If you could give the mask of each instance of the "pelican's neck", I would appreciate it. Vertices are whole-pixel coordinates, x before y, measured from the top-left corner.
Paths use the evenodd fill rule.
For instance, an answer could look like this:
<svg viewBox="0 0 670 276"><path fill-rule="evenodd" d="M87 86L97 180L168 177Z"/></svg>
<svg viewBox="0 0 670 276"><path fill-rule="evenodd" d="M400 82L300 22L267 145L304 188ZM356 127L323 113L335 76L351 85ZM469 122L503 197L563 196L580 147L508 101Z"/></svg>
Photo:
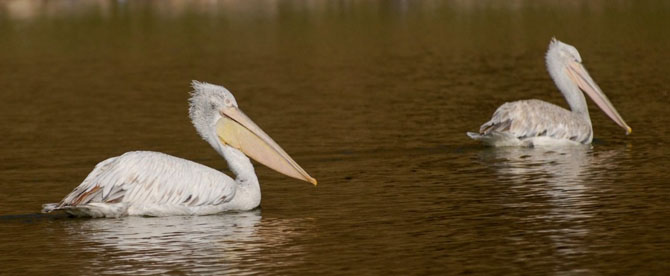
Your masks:
<svg viewBox="0 0 670 276"><path fill-rule="evenodd" d="M569 77L563 62L561 62L559 54L557 50L553 49L547 53L546 59L548 71L554 82L565 98L573 113L583 118L590 125L591 123L587 105L584 95L576 84Z"/></svg>
<svg viewBox="0 0 670 276"><path fill-rule="evenodd" d="M249 158L240 151L232 147L225 145L221 145L220 152L228 164L229 168L235 175L235 181L237 185L234 200L231 202L236 210L250 210L259 206L261 199L261 192L259 182L252 163Z"/></svg>
<svg viewBox="0 0 670 276"><path fill-rule="evenodd" d="M226 145L222 145L220 152L224 158L227 162L230 170L235 174L236 178L236 182L240 185L254 185L258 186L258 179L255 173L254 167L249 158L240 151L232 147Z"/></svg>

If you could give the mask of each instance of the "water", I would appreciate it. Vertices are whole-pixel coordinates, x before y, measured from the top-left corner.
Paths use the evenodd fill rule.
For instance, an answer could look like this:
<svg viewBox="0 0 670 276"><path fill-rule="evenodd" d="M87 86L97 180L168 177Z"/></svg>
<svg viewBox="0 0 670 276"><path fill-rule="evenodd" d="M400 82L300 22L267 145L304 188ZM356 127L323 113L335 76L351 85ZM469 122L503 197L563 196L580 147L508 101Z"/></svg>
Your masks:
<svg viewBox="0 0 670 276"><path fill-rule="evenodd" d="M139 2L112 1L7 1L0 3L0 160L0 274L308 274L522 274L593 275L663 274L670 270L670 194L668 160L670 38L666 28L670 5L662 1L411 1L307 1ZM241 108L320 182L317 188L257 166L263 194L262 210L203 217L80 219L38 214L42 203L58 201L81 181L97 162L133 149L160 151L225 170L225 162L198 137L187 118L188 83L193 79L221 84L233 91ZM546 73L543 56L552 35L578 48L590 73L634 130L629 137L590 102L596 140L593 147L561 149L490 149L469 141L464 132L476 130L502 102L533 97L566 106Z"/></svg>

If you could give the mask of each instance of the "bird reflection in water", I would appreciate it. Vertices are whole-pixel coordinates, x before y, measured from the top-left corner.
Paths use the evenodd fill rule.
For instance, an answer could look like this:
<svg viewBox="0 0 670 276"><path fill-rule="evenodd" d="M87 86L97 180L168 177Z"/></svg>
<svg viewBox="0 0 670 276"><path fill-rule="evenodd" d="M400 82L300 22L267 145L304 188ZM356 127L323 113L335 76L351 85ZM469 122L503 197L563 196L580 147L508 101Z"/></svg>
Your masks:
<svg viewBox="0 0 670 276"><path fill-rule="evenodd" d="M188 271L202 273L241 273L258 272L255 266L260 260L265 268L279 258L282 262L274 262L274 266L294 266L302 261L304 250L293 242L296 237L308 234L311 223L311 219L295 219L263 218L259 210L249 212L231 213L208 216L132 217L114 219L80 220L80 223L66 225L66 230L74 240L87 243L87 251L95 253L95 257L91 258L92 265L87 268L97 267L106 273L120 273L136 275L145 274L160 274L178 271ZM266 257L270 261L262 261Z"/></svg>
<svg viewBox="0 0 670 276"><path fill-rule="evenodd" d="M517 222L517 231L511 233L510 239L520 246L547 246L543 244L550 240L549 252L559 257L578 256L587 251L590 228L590 222L597 219L597 212L599 203L598 196L608 193L609 187L602 177L617 167L616 160L621 151L613 150L594 150L591 146L562 147L524 148L513 147L495 148L480 152L479 160L492 167L499 182L508 185L508 198L503 199L503 207L514 211L512 215ZM569 267L567 272L576 272Z"/></svg>

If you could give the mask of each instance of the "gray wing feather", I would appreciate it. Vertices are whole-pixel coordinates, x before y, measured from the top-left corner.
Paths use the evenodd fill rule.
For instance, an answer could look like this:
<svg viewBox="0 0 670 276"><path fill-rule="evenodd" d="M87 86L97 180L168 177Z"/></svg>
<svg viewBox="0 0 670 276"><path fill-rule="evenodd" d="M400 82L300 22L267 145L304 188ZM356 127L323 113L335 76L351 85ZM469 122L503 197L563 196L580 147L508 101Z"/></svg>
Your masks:
<svg viewBox="0 0 670 276"><path fill-rule="evenodd" d="M538 100L523 100L519 101L505 103L496 110L491 119L480 127L480 134L485 135L489 135L495 132L511 134L521 140L532 137L545 136L557 139L567 139L581 143L587 143L591 141L592 137L591 125L585 120L577 115L565 109L550 103Z"/></svg>

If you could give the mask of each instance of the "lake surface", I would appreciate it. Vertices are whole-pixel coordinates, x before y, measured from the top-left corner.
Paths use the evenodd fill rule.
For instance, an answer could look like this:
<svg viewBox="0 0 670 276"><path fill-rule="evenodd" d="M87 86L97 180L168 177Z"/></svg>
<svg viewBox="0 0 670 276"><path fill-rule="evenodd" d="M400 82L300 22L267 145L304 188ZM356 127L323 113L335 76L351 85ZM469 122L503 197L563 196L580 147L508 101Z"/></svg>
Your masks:
<svg viewBox="0 0 670 276"><path fill-rule="evenodd" d="M406 274L658 275L670 272L670 110L670 36L668 30L670 4L666 1L100 1L2 1L0 5L0 134L0 274L281 274ZM39 215L42 203L56 202L78 185L99 161L133 150L161 151L226 171L226 163L196 133L187 116L189 84L194 79L224 85L234 93L241 108L320 182L317 188L257 165L263 196L261 210L200 217L129 217L117 219L72 219L64 215ZM503 102L534 97L567 107L545 70L544 54L552 36L577 47L590 73L634 131L628 136L589 100L595 135L593 147L542 149L496 149L484 147L469 139L464 132L477 130Z"/></svg>

